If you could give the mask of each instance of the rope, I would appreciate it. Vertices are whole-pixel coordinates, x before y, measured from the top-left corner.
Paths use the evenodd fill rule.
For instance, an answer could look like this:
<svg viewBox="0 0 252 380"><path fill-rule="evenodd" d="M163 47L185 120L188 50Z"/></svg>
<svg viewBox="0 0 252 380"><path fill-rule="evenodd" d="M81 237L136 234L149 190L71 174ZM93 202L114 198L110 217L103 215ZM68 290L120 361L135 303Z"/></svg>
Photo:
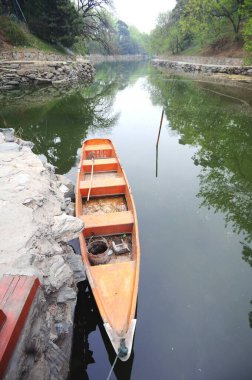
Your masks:
<svg viewBox="0 0 252 380"><path fill-rule="evenodd" d="M92 186L93 178L94 164L94 157L92 157L92 163L91 176L90 185L88 193L87 202L89 201L90 194Z"/></svg>
<svg viewBox="0 0 252 380"><path fill-rule="evenodd" d="M110 379L112 373L116 363L119 356L119 351L118 353L111 368L108 376L107 379L108 380Z"/></svg>

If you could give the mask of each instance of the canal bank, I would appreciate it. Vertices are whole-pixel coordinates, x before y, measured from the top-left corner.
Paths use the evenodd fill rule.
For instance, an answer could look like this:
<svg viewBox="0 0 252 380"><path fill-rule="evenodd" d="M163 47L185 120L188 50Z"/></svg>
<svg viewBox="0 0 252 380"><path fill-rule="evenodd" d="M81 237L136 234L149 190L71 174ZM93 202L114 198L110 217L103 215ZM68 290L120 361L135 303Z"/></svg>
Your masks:
<svg viewBox="0 0 252 380"><path fill-rule="evenodd" d="M71 349L74 310L76 302L77 284L85 279L84 267L80 256L76 255L71 247L66 243L72 239L77 238L84 227L82 221L73 216L74 208L70 198L73 188L70 181L61 176L55 174L54 167L34 154L31 149L33 144L14 137L14 129L0 129L0 167L1 189L0 204L1 214L0 223L1 233L0 266L0 279L7 275L33 277L40 279L40 287L29 313L25 324L5 373L5 379L33 379L37 377L42 379L55 378L66 378L69 368ZM2 303L0 308L6 311Z"/></svg>
<svg viewBox="0 0 252 380"><path fill-rule="evenodd" d="M203 57L189 57L177 56L175 57L170 57L162 59L153 59L152 64L156 67L174 73L182 73L202 75L217 75L215 74L226 76L244 76L248 80L252 80L252 66L244 66L242 60L238 59L227 58Z"/></svg>
<svg viewBox="0 0 252 380"><path fill-rule="evenodd" d="M84 83L92 81L95 74L94 66L84 58L76 60L76 56L49 54L43 53L39 51L28 51L30 50L19 51L14 50L12 51L4 51L0 52L0 90L5 91L33 85L51 85L56 86L61 85L72 84L80 81Z"/></svg>
<svg viewBox="0 0 252 380"><path fill-rule="evenodd" d="M68 85L71 86L76 83L89 83L94 79L95 73L94 65L104 62L129 62L146 60L147 56L141 55L90 55L86 56L66 55L61 55L50 53L47 54L37 50L20 50L0 51L0 91L6 91L21 88L26 88L32 86L50 85L56 87L60 87Z"/></svg>

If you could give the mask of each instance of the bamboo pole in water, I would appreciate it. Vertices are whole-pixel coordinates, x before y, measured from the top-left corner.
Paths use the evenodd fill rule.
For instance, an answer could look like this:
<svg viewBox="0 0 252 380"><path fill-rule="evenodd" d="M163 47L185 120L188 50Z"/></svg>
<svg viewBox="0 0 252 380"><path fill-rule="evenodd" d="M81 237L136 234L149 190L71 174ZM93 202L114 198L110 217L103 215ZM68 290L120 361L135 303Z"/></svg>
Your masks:
<svg viewBox="0 0 252 380"><path fill-rule="evenodd" d="M164 108L162 111L160 123L159 131L157 140L156 145L156 147L158 147L160 136L162 126L164 113Z"/></svg>

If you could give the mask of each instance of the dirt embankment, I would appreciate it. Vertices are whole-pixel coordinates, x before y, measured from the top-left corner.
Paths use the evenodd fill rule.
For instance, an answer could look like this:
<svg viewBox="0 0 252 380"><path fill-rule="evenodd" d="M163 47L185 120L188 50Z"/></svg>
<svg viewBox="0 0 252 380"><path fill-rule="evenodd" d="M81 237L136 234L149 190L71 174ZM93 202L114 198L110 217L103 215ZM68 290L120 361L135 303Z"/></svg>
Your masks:
<svg viewBox="0 0 252 380"><path fill-rule="evenodd" d="M224 37L214 42L209 46L203 49L201 53L202 56L218 57L229 58L238 58L242 59L246 57L246 55L243 49L243 42L241 41L235 42L230 40L226 37Z"/></svg>

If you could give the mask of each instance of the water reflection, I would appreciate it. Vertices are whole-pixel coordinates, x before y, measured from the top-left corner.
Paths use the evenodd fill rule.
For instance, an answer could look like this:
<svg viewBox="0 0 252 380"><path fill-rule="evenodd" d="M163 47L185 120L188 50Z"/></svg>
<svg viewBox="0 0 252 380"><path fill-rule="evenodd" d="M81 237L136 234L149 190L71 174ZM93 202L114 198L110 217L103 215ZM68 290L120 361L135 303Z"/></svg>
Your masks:
<svg viewBox="0 0 252 380"><path fill-rule="evenodd" d="M217 85L198 82L185 81L172 79L168 80L155 76L150 76L151 85L149 88L153 101L160 104L164 107L170 130L180 135L179 143L184 145L188 144L197 147L197 151L192 158L195 165L200 166L199 182L200 188L197 196L201 201L201 206L206 206L224 214L226 223L232 225L233 233L241 235L242 259L252 266L252 160L252 131L251 127L252 117L252 110L250 106L252 97L252 90L247 89L248 98L242 99L242 101L237 100L237 89L217 87L219 92L215 91ZM209 96L205 89L214 91L214 96ZM252 327L252 311L249 315L250 326ZM223 96L222 92L228 93L228 97ZM245 95L243 90L243 98Z"/></svg>
<svg viewBox="0 0 252 380"><path fill-rule="evenodd" d="M170 129L180 135L179 143L196 146L198 150L193 157L194 164L201 166L200 181L200 188L198 196L202 201L201 205L214 208L216 212L220 211L225 215L226 223L232 223L234 233L244 233L244 240L250 242L252 238L252 139L251 119L252 109L241 103L234 102L219 95L209 97L198 82L174 81L168 82L156 78L152 80L151 94L155 101L159 100L164 107Z"/></svg>
<svg viewBox="0 0 252 380"><path fill-rule="evenodd" d="M78 291L78 300L75 312L74 329L71 366L68 380L78 380L89 379L88 372L88 366L96 363L89 345L89 335L98 328L99 328L108 356L111 367L115 359L115 353L104 329L102 320L91 292L87 281L78 284L79 293ZM111 379L115 377L118 380L127 380L131 378L131 374L134 357L134 351L127 362L122 362L118 360L113 370L114 375ZM104 380L107 377L108 373L103 376Z"/></svg>
<svg viewBox="0 0 252 380"><path fill-rule="evenodd" d="M87 87L78 86L74 88L64 89L45 88L29 90L25 92L11 92L0 100L0 127L4 128L8 127L14 128L23 139L32 141L35 145L34 152L40 154L44 154L48 159L50 163L57 167L57 173L67 173L76 163L76 153L81 144L81 141L86 138L87 131L100 131L101 133L108 132L114 127L118 120L119 113L114 113L112 109L115 97L118 91L124 88L129 82L134 83L140 70L143 70L143 66L138 62L132 62L118 65L105 64L98 67L96 77L94 83Z"/></svg>

